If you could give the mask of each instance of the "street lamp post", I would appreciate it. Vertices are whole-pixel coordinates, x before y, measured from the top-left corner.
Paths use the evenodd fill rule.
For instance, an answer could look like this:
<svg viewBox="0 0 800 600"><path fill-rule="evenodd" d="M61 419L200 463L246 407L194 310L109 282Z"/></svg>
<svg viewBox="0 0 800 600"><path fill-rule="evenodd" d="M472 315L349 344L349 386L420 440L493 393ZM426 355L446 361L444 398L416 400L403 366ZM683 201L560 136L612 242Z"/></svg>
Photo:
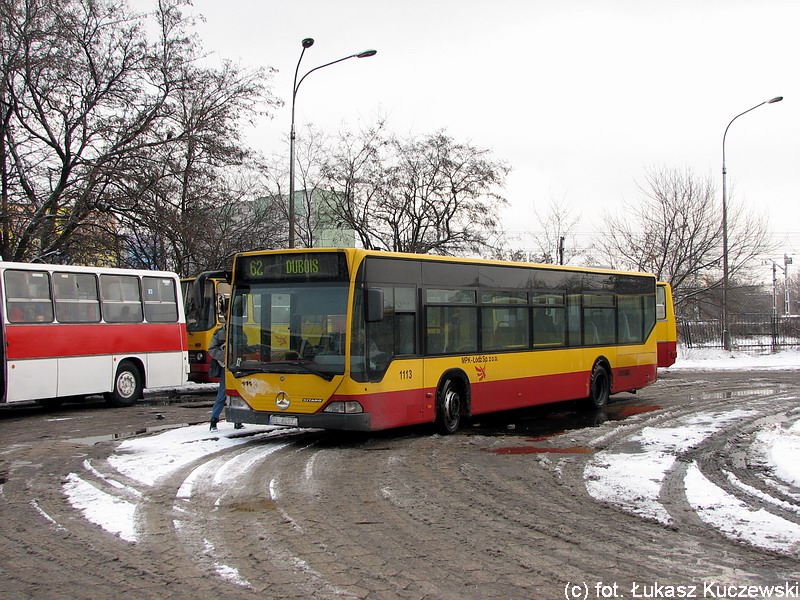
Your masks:
<svg viewBox="0 0 800 600"><path fill-rule="evenodd" d="M314 68L305 73L299 81L297 79L300 66L305 50L314 44L314 39L305 37L302 41L302 50L296 68L293 85L291 112L290 153L289 198L289 248L295 248L295 181L294 168L295 164L294 153L294 148L296 135L295 128L295 103L297 94L299 87L305 78L313 72L328 66L353 58L362 58L374 56L377 52L375 49L366 50L356 54L349 55Z"/></svg>
<svg viewBox="0 0 800 600"><path fill-rule="evenodd" d="M726 168L725 153L725 142L728 130L733 122L738 118L747 113L765 104L770 104L778 102L782 100L783 96L779 96L760 103L737 115L728 123L723 136L722 149L722 222L723 244L723 287L722 310L722 324L723 328L722 337L723 346L725 350L731 350L731 345L728 318L729 269L728 256L727 206Z"/></svg>

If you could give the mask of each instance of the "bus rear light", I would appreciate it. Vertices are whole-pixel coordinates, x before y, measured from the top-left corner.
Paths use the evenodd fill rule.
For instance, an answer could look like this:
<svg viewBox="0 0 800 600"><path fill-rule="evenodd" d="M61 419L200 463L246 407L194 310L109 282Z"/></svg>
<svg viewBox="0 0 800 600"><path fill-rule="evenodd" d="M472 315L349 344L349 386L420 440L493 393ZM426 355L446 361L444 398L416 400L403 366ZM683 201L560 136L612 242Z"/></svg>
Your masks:
<svg viewBox="0 0 800 600"><path fill-rule="evenodd" d="M331 413L350 414L354 414L363 413L363 408L359 402L355 401L338 401L330 403L323 412Z"/></svg>

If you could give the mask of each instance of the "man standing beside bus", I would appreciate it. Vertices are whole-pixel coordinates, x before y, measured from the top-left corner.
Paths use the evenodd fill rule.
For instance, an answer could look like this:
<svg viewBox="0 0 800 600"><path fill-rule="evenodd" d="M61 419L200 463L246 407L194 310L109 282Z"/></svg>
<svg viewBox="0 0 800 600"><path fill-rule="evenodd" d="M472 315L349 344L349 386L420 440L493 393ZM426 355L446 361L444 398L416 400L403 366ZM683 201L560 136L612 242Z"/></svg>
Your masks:
<svg viewBox="0 0 800 600"><path fill-rule="evenodd" d="M209 367L209 376L219 378L219 384L214 404L211 412L210 427L210 431L217 431L217 425L224 406L226 397L225 390L225 366L226 344L226 324L223 322L221 327L215 331L209 346L208 350L211 360Z"/></svg>
<svg viewBox="0 0 800 600"><path fill-rule="evenodd" d="M226 330L227 300L223 299L219 307L221 326L213 335L208 350L211 360L209 367L209 375L212 377L219 377L219 385L211 414L210 425L210 431L217 431L217 425L225 404L226 396L225 374L226 354ZM241 423L236 423L234 429L240 429L243 427Z"/></svg>

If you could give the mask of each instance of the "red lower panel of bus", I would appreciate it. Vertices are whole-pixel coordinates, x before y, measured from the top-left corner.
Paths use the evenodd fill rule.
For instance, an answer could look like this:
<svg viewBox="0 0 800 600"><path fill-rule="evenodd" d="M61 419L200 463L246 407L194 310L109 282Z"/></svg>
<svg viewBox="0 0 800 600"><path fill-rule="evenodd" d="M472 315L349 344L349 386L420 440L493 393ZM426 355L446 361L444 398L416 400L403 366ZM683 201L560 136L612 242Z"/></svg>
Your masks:
<svg viewBox="0 0 800 600"><path fill-rule="evenodd" d="M219 382L219 377L211 377L209 374L209 363L190 363L190 367L189 380L196 383L215 383Z"/></svg>
<svg viewBox="0 0 800 600"><path fill-rule="evenodd" d="M6 360L15 360L115 354L130 354L175 351L183 351L187 349L185 325L176 323L166 324L146 323L128 324L51 324L39 325L31 324L6 326Z"/></svg>
<svg viewBox="0 0 800 600"><path fill-rule="evenodd" d="M669 367L675 363L677 356L677 345L675 341L659 341L657 346L658 356L658 367Z"/></svg>
<svg viewBox="0 0 800 600"><path fill-rule="evenodd" d="M580 372L488 382L471 382L471 411L473 415L516 409L588 397L590 372ZM336 395L331 400L337 401L357 400L371 417L371 430L378 430L435 421L435 389L414 389L402 391L349 396ZM613 393L640 389L655 381L657 373L655 364L614 370L613 381Z"/></svg>

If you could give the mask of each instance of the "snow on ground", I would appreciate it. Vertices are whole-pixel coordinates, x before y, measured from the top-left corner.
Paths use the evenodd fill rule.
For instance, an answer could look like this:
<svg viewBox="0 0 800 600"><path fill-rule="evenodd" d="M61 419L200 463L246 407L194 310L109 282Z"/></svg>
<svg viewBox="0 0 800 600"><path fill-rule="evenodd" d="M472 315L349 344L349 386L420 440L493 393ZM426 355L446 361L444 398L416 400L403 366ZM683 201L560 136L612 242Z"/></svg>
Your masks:
<svg viewBox="0 0 800 600"><path fill-rule="evenodd" d="M679 346L677 362L668 369L671 371L684 369L691 370L740 370L757 369L800 370L800 350L787 350L772 354L757 354L701 348L689 349Z"/></svg>
<svg viewBox="0 0 800 600"><path fill-rule="evenodd" d="M726 412L708 411L665 424L646 427L630 439L630 452L599 451L593 456L585 470L586 488L593 497L648 520L668 524L673 521L667 509L659 503L660 485L680 456L745 414L746 409ZM206 424L183 427L122 442L107 461L120 475L147 488L208 455L258 439L268 438L275 428L248 426L246 437L223 422L218 433L210 433ZM762 548L796 556L800 555L800 527L764 509L755 510L714 483L703 474L695 462L686 467L684 479L686 498L698 516L710 526L730 538ZM69 501L85 518L124 540L135 543L137 539L136 505L143 492L106 477L102 479L89 463L84 473L71 473L62 487ZM732 473L723 473L733 486L767 504L800 513L800 418L791 426L766 426L755 435L753 443L762 461L774 474L784 496L795 499L796 503L772 497L741 482ZM668 370L772 369L800 370L800 352L791 351L759 356L715 350L680 350L677 363Z"/></svg>
<svg viewBox="0 0 800 600"><path fill-rule="evenodd" d="M761 431L757 439L766 449L767 455L767 462L772 465L776 476L793 487L800 489L800 469L798 469L798 458L800 458L800 420L786 430L778 425Z"/></svg>
<svg viewBox="0 0 800 600"><path fill-rule="evenodd" d="M239 432L233 429L233 425L222 421L217 432L210 432L208 423L168 430L161 434L130 439L122 442L108 460L109 464L122 474L134 480L149 486L197 460L216 452L248 442L253 439L252 432L257 431L269 432L277 427L251 426Z"/></svg>
<svg viewBox="0 0 800 600"><path fill-rule="evenodd" d="M751 415L748 411L734 410L691 415L671 422L670 426L658 427L646 427L638 434L627 438L626 451L622 452L601 451L594 455L584 471L587 490L595 498L618 506L624 510L667 525L672 523L672 517L662 505L659 498L666 473L674 467L680 455L695 447L730 423Z"/></svg>
<svg viewBox="0 0 800 600"><path fill-rule="evenodd" d="M666 424L645 427L638 433L627 438L619 451L600 451L593 456L584 471L587 490L593 497L635 515L667 525L673 523L673 518L660 500L662 485L669 471L679 465L680 457L735 421L757 414L752 411L751 410L709 411L673 420ZM686 469L683 480L686 498L700 519L727 537L765 549L800 557L800 526L763 508L756 509L719 487L704 474L694 460ZM753 437L753 449L762 466L786 485L777 484L770 478L763 482L795 501L790 503L739 481L732 473L722 472L725 479L745 496L785 511L800 513L800 418L790 426L778 424L766 425ZM719 350L679 348L678 361L668 370L800 370L800 352L792 350L773 354L756 355Z"/></svg>

